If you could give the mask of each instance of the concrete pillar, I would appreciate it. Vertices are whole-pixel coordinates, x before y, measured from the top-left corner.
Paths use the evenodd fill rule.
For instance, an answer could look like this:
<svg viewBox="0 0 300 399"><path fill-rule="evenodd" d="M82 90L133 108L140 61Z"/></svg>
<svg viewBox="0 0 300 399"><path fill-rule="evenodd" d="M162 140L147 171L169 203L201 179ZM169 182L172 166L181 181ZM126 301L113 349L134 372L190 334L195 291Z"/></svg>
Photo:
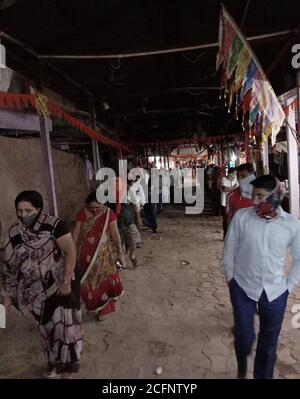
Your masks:
<svg viewBox="0 0 300 399"><path fill-rule="evenodd" d="M295 131L296 127L295 114L295 106L288 107L288 114L287 118L288 122L287 127L288 156L288 157L289 197L290 213L294 216L298 218L300 217L299 208L299 179L298 156L298 145L295 139ZM291 103L294 99L292 98L287 104Z"/></svg>
<svg viewBox="0 0 300 399"><path fill-rule="evenodd" d="M93 139L92 138L92 143L93 159L95 175L96 175L101 166L100 162L99 145L98 141ZM96 116L94 100L93 102L91 99L90 104L91 126L94 129L96 129Z"/></svg>
<svg viewBox="0 0 300 399"><path fill-rule="evenodd" d="M98 170L99 170L101 166L100 165L100 159L99 150L98 141L92 139L92 145L93 155L93 159L95 174L96 174Z"/></svg>
<svg viewBox="0 0 300 399"><path fill-rule="evenodd" d="M56 195L55 183L53 163L52 155L50 138L49 129L49 124L50 126L49 120L41 116L39 119L40 121L41 144L43 161L44 171L46 182L48 201L49 214L54 216L58 216L57 200Z"/></svg>

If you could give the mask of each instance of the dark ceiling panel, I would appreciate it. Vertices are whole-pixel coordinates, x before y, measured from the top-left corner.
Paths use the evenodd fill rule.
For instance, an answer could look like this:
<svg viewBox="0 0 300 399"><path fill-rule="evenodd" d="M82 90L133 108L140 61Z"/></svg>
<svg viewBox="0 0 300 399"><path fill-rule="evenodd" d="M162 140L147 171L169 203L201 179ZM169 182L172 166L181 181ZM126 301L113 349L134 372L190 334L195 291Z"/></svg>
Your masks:
<svg viewBox="0 0 300 399"><path fill-rule="evenodd" d="M219 86L219 76L215 69L217 47L180 53L115 60L55 60L39 62L36 58L17 46L7 42L8 61L12 67L32 78L41 77L47 85L71 97L80 107L87 108L89 95L81 90L80 86L95 96L98 116L113 124L122 114L134 125L137 117L140 129L167 135L180 135L190 127L190 134L195 133L195 126L201 121L209 133L214 134L226 124L228 116L219 99L219 91L212 88ZM3 31L25 44L38 54L76 54L80 55L135 52L196 45L217 42L220 6L219 0L87 0L83 1L59 0L18 0L8 8L2 10L0 1L0 26ZM269 0L224 0L223 2L238 24L243 23L242 30L248 36L260 35L277 31L298 29L299 25L300 0L279 1ZM291 56L289 42L291 34L252 43L255 52L265 70L270 69L269 78L278 95L295 85L295 73L290 64ZM62 77L60 71L80 85L74 85ZM102 101L108 101L110 108L106 113ZM204 114L204 110L214 114L210 119ZM130 129L127 121L123 126L126 131ZM48 64L54 65L57 70L53 70ZM210 89L197 89L206 86Z"/></svg>

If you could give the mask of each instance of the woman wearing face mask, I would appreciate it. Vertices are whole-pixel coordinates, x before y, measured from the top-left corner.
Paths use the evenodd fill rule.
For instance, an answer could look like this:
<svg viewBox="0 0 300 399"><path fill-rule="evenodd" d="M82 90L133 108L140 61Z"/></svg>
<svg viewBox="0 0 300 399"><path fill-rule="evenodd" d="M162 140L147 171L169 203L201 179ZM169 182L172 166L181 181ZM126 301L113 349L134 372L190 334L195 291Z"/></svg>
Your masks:
<svg viewBox="0 0 300 399"><path fill-rule="evenodd" d="M73 237L78 249L77 255L78 259L79 270L81 278L81 296L85 304L88 311L97 313L98 320L102 320L105 315L116 310L116 300L121 297L124 291L120 281L115 260L113 258L110 236L117 249L117 258L125 267L125 258L123 253L121 241L117 226L117 218L115 214L111 209L97 201L96 192L92 192L86 199L86 207L81 209L77 214L76 223L73 233Z"/></svg>
<svg viewBox="0 0 300 399"><path fill-rule="evenodd" d="M42 213L43 207L43 199L37 191L23 191L16 198L15 202L16 212L19 220L10 227L5 248L5 270L3 282L3 302L8 313L12 304L22 314L29 311L35 318L43 340L43 347L48 359L48 366L44 373L44 377L53 377L57 374L61 374L62 378L70 378L74 372L78 372L82 346L80 300L79 286L78 281L75 277L76 251L74 243L65 223L57 218Z"/></svg>

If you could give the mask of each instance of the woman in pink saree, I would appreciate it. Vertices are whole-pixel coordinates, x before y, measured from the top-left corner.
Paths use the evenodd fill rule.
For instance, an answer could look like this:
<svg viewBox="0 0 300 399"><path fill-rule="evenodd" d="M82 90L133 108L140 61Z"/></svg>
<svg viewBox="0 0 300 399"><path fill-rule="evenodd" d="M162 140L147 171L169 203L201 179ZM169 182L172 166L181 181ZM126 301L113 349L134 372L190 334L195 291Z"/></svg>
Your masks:
<svg viewBox="0 0 300 399"><path fill-rule="evenodd" d="M96 193L92 192L86 200L86 207L81 209L77 214L76 223L73 233L73 237L77 247L77 256L79 271L81 278L81 296L86 306L87 311L93 312L97 312L99 321L108 313L115 311L116 307L116 300L120 298L124 292L119 276L115 259L113 259L111 238L117 249L117 259L125 266L125 259L122 248L121 241L117 226L117 218L114 212L110 209L97 201Z"/></svg>

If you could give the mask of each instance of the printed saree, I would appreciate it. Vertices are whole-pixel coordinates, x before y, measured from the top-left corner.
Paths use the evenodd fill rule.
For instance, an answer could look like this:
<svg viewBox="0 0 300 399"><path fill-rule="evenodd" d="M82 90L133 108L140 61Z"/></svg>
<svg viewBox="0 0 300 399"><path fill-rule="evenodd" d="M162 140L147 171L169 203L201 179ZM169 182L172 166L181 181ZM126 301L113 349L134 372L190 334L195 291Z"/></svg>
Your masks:
<svg viewBox="0 0 300 399"><path fill-rule="evenodd" d="M72 293L67 296L60 296L56 294L63 276L64 264L63 255L53 236L53 232L59 222L58 218L42 214L32 227L26 227L20 222L16 222L9 230L9 236L5 246L5 269L3 282L4 288L4 295L10 297L14 306L22 313L29 312L33 315L37 323L43 342L43 347L48 359L48 365L56 369L57 373L65 373L78 372L82 347L81 322L79 283L74 274L71 285Z"/></svg>
<svg viewBox="0 0 300 399"><path fill-rule="evenodd" d="M78 261L81 280L81 296L85 304L88 311L94 311L104 315L109 313L115 311L116 300L120 298L124 292L119 276L116 265L113 258L111 241L107 229L109 224L110 214L110 209L104 206L101 213L97 218L87 217L81 223L81 228L78 243Z"/></svg>

